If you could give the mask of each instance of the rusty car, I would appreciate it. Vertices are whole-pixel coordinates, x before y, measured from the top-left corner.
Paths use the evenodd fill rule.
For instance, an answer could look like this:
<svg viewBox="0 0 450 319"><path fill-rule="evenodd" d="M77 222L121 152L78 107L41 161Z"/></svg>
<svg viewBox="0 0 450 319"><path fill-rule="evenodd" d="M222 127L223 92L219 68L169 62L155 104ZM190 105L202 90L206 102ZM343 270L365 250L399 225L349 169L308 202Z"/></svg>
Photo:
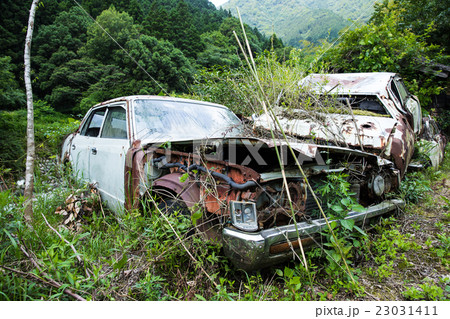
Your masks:
<svg viewBox="0 0 450 319"><path fill-rule="evenodd" d="M299 85L304 91L300 97L302 101L308 101L310 105L304 105L300 107L280 107L275 110L282 127L287 133L298 138L314 140L315 143L337 145L369 152L392 161L399 172L399 178L403 177L408 167L412 163L415 147L417 140L420 149L424 150L430 164L436 168L442 160L447 139L440 132L434 120L430 117L422 117L422 111L419 99L408 91L400 76L396 73L382 72L371 73L311 74L300 80ZM269 115L265 114L257 118L255 125L270 127L272 122L268 120Z"/></svg>
<svg viewBox="0 0 450 319"><path fill-rule="evenodd" d="M359 225L388 212L395 211L405 203L400 199L389 199L384 195L399 186L403 168L409 160L409 152L401 165L369 150L368 142L362 150L342 145L297 139L278 139L252 133L232 111L223 105L178 98L140 95L116 98L93 106L87 113L76 131L67 137L63 144L61 160L70 164L77 178L95 184L100 194L112 211L118 214L131 209L140 209L149 198L157 212L169 214L177 209L185 214L201 211L202 217L196 226L200 235L215 237L222 242L225 255L239 268L247 270L265 267L296 256L299 250L314 245L327 225L327 217L319 212L323 204L320 195L315 196L315 187L331 174L344 173L352 191L352 197L365 209L351 210L344 217ZM395 147L412 148L413 138L400 145L388 138L400 134L414 134L403 130L402 126L411 126L406 117L398 123L396 132L390 131L380 144L386 153L389 144L394 154ZM390 105L397 113L401 113L395 105Z"/></svg>

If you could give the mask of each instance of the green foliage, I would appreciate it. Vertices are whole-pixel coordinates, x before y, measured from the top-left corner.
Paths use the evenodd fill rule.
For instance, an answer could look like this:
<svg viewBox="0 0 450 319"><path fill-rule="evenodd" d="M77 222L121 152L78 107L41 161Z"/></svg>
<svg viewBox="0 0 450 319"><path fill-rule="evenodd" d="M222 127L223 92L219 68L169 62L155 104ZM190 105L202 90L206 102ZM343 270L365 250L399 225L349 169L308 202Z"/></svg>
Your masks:
<svg viewBox="0 0 450 319"><path fill-rule="evenodd" d="M417 288L415 287L411 287L406 290L402 292L403 296L408 300L417 300L424 301L422 300L433 301L448 300L448 291L446 292L440 287L436 285L429 283L422 283L424 284L419 284Z"/></svg>
<svg viewBox="0 0 450 319"><path fill-rule="evenodd" d="M271 106L280 105L295 107L301 103L298 98L300 91L297 83L305 75L305 65L300 62L300 58L286 61L280 60L278 56L273 52L267 51L255 58L258 76L261 86L256 82L252 74L242 67L238 69L219 67L214 67L209 69L205 69L196 74L194 85L192 88L193 93L204 100L222 104L227 106L236 113L246 115L250 115L254 113L260 114L263 110L262 101Z"/></svg>
<svg viewBox="0 0 450 319"><path fill-rule="evenodd" d="M394 72L399 73L403 76L408 87L412 93L418 96L423 106L429 105L431 101L431 96L439 93L441 89L434 79L420 72L431 60L439 60L442 55L438 46L425 43L426 34L420 36L407 29L397 27L402 20L398 10L394 9L384 13L376 23L360 24L354 29L343 32L338 45L330 48L324 56L324 62L329 63L332 70L343 72Z"/></svg>
<svg viewBox="0 0 450 319"><path fill-rule="evenodd" d="M198 66L225 65L235 67L239 64L237 45L232 34L234 28L239 34L240 26L238 20L223 10L218 10L208 0L143 0L139 1L109 0L105 1L91 0L79 1L81 7L72 1L42 0L38 10L32 47L33 89L36 100L44 100L57 110L69 114L83 113L94 104L115 97L134 94L165 94L186 93ZM0 43L0 66L2 78L0 82L0 109L14 110L25 105L25 98L20 88L23 84L22 78L23 26L27 24L30 1L19 4L10 1L0 4L2 21ZM266 40L259 32L246 26L255 52L260 52L262 45Z"/></svg>
<svg viewBox="0 0 450 319"><path fill-rule="evenodd" d="M228 69L220 67L215 67L208 70L205 69L196 74L193 90L202 100L210 101L215 103L219 103L228 106L233 112L249 115L252 113L252 107L255 101L253 100L255 86L248 81L248 77L240 71L232 69Z"/></svg>
<svg viewBox="0 0 450 319"><path fill-rule="evenodd" d="M19 110L17 111L0 111L0 165L13 170L13 174L16 175L24 169L24 165L26 146L25 136L26 136L26 110Z"/></svg>
<svg viewBox="0 0 450 319"><path fill-rule="evenodd" d="M286 0L282 1L268 0L231 0L223 5L224 8L230 9L233 14L237 16L236 8L239 8L240 13L244 21L252 26L257 28L268 36L275 32L286 43L291 46L299 47L302 40L306 40L318 44L320 40L327 39L331 40L337 37L339 31L344 27L351 24L351 20L361 19L364 21L368 19L372 10L372 1L367 0L347 1L321 0L323 1L297 0Z"/></svg>
<svg viewBox="0 0 450 319"><path fill-rule="evenodd" d="M64 46L50 57L48 64L43 63L42 68L44 75L42 88L47 94L47 99L59 110L66 112L78 112L82 114L93 105L99 102L120 96L136 94L157 94L163 90L169 91L173 90L180 91L186 90L186 83L190 82L193 69L188 59L168 41L160 40L138 33L141 26L133 24L133 18L125 12L119 12L113 6L98 16L96 23L84 24L87 34L83 33L81 29L76 29L70 25L66 26L58 17L53 26L44 29L42 37L49 33L44 32L48 29L66 39L73 39L76 43L70 48L81 48L76 52L64 50L70 58L54 62ZM60 14L61 18L71 14L77 15L75 7L72 12ZM51 41L43 47L43 51L47 45L57 46L58 41L53 45ZM37 58L46 58L44 53ZM114 39L109 38L110 34Z"/></svg>
<svg viewBox="0 0 450 319"><path fill-rule="evenodd" d="M12 169L13 176L20 176L24 170L26 147L26 110L18 110L16 111L0 111L0 165ZM51 156L59 155L60 151L59 147L64 136L75 130L79 125L79 121L67 117L56 111L43 101L34 101L35 121L35 137L37 154Z"/></svg>
<svg viewBox="0 0 450 319"><path fill-rule="evenodd" d="M205 67L210 68L216 66L222 66L235 67L239 66L240 62L239 56L236 53L237 49L235 45L233 45L236 41L232 41L228 38L218 31L210 31L212 32L207 32L201 35L201 39L205 46L205 50L198 54L197 63Z"/></svg>
<svg viewBox="0 0 450 319"><path fill-rule="evenodd" d="M185 56L195 59L200 52L203 51L204 47L203 43L201 42L200 33L193 23L193 16L189 10L189 6L184 1L180 1L175 9L169 14L170 28L170 34L169 38L174 45L183 52Z"/></svg>
<svg viewBox="0 0 450 319"><path fill-rule="evenodd" d="M400 195L406 202L411 203L417 203L421 200L424 199L428 192L431 191L430 184L430 180L425 178L420 172L413 172L406 175L403 180L400 186Z"/></svg>
<svg viewBox="0 0 450 319"><path fill-rule="evenodd" d="M189 218L176 213L165 218L149 205L147 215L132 211L114 216L99 205L98 198L90 200L92 211L81 216L73 226L64 225L62 217L53 213L78 186L61 180L62 168L54 167L47 173L61 179L60 188L51 186L45 173L36 171L35 221L32 229L22 225L22 197L11 190L0 192L0 265L46 279L52 278L88 299L103 300L133 299L140 300L324 300L339 296L359 296L362 284L351 280L365 272L379 282L394 276L398 269L409 269L411 264L404 254L421 248L398 228L376 236L373 241L352 221L343 219L349 211L362 209L353 197L347 178L344 174L330 175L321 190L328 215L339 220L331 225L336 237L325 231L323 247L307 252L308 271L299 264L247 274L231 268L218 243L206 241L198 235L190 236L192 228L202 216L199 209ZM207 0L193 0L183 4L179 0L163 1L109 1L85 0L82 5L110 31L137 62L139 67L70 1L47 1L41 10L42 24L37 26L34 61L36 90L35 109L38 155L53 158L59 153L58 145L64 135L74 130L80 122L56 112L54 108L68 113L83 112L96 103L119 95L160 93L162 89L142 71L141 67L159 82L166 91L185 92L192 81L195 67L201 65L210 68L197 73L192 91L203 99L222 103L245 115L262 111L262 99L271 105L296 106L299 94L297 83L307 71L321 71L328 60L315 61L328 47L318 48L304 41L302 50L286 50L277 38L266 39L256 30L246 26L253 53L261 53L263 49L274 49L255 56L261 88L246 70L235 69L241 62L232 30L242 36L239 23L226 12L213 9ZM17 163L13 170L16 174L23 171L25 126L25 109L11 112L0 111L0 178L12 171L7 166ZM40 281L0 268L0 300L70 300L63 290L51 288ZM391 35L404 39L378 41L376 32L357 40L357 47L365 49L386 47L387 65L403 67L412 72L406 60L414 57L414 47L421 54L429 54L434 47L422 50L422 39L394 28ZM448 268L449 236L444 232L446 224L435 222L440 232L428 246L432 257ZM420 200L434 179L409 175L401 194L409 201ZM18 77L21 61L4 52L0 61L4 75L0 88L8 88L13 73ZM176 22L179 31L171 35L173 25L162 25L159 34L157 25L142 24L142 16L148 15L147 24L155 17L152 7L186 24ZM431 288L419 286L418 291L405 292L404 297L410 299L442 299L442 285ZM12 19L4 19L1 51L15 47L9 44L23 32L7 33L14 29ZM424 96L438 90L426 79L409 77L409 86ZM391 14L383 22L389 29L372 23L365 31L379 31L378 37L389 36ZM36 270L20 248L22 244L31 251L49 277ZM360 62L352 50L350 57L370 70L377 65L363 54ZM44 214L60 235L76 248L77 254L47 226L40 213ZM310 36L328 37L324 29L304 30ZM374 263L363 272L356 265L364 259ZM5 11L20 7L15 2L6 1ZM383 60L383 55L375 50L374 57ZM343 56L339 63L351 65ZM400 50L403 44L407 48L404 56ZM332 19L334 15L327 13L325 17ZM350 274L345 269L347 264L351 270Z"/></svg>
<svg viewBox="0 0 450 319"><path fill-rule="evenodd" d="M440 258L441 262L444 266L448 266L450 264L449 260L450 254L450 236L445 234L437 234L438 243L439 243L437 247L434 247L430 249L436 254L436 256Z"/></svg>
<svg viewBox="0 0 450 319"><path fill-rule="evenodd" d="M440 111L439 115L436 119L440 127L444 133L448 136L450 133L450 110L446 109L444 109Z"/></svg>
<svg viewBox="0 0 450 319"><path fill-rule="evenodd" d="M356 193L351 192L351 185L347 179L350 175L343 173L337 173L335 174L329 174L326 176L327 180L322 182L324 183L318 187L317 191L321 195L324 202L327 206L326 214L332 218L342 219L345 218L350 211L361 211L365 208L356 202L358 201L353 197ZM346 221L343 225L344 228L351 230L353 229L353 225L348 224L350 221Z"/></svg>
<svg viewBox="0 0 450 319"><path fill-rule="evenodd" d="M102 209L98 197L88 198L90 210L84 211L73 224L63 225L63 217L54 213L57 207L62 205L70 193L79 197L83 194L91 194L91 190L61 179L60 186L49 188L43 175L36 173L36 184L35 218L33 228L25 227L22 221L22 198L11 191L0 192L0 265L30 275L20 275L7 269L0 269L0 300L71 300L61 289L51 288L30 276L37 275L44 279L52 278L88 300L317 300L365 298L363 285L370 290L380 282L385 283L401 273L416 272L409 255L413 253L426 253L420 256L420 268L425 260L435 259L439 266L448 267L449 239L444 223L436 221L434 226L441 232L424 244L415 242L423 236L413 236L403 229L408 225L392 218L383 221L367 236L359 232L353 222L343 219L331 225L336 235L336 240L326 232L323 240L318 240L320 247L307 252L308 271L301 263L291 263L247 274L232 267L224 256L219 243L207 241L197 234L192 236L192 218L176 213L164 217L150 204L144 206L144 212L131 211L116 215ZM403 295L406 299L419 300L448 300L448 282L405 282ZM324 193L325 198L333 191L342 193L351 198L350 186L344 174L334 174L327 182ZM348 202L341 202L345 195L335 199L331 198L330 213L343 215L351 207ZM57 115L50 107L38 101L37 118L49 118ZM21 246L31 252L45 274L36 270L21 250ZM70 245L48 227L40 214L44 213L48 221ZM345 263L350 267L353 282L345 268ZM340 205L342 210L332 210L333 205ZM48 175L59 174L57 168ZM77 254L71 249L70 244L76 249ZM366 275L363 280L357 279Z"/></svg>
<svg viewBox="0 0 450 319"><path fill-rule="evenodd" d="M23 91L19 89L18 83L16 81L12 72L13 66L11 63L11 57L7 56L1 57L0 55L0 110L8 110L17 109L25 105L25 95Z"/></svg>
<svg viewBox="0 0 450 319"><path fill-rule="evenodd" d="M13 66L13 71L17 82L19 81L23 73L23 57L25 33L22 31L27 24L29 12L29 8L31 7L31 1L23 1L19 2L12 0L5 0L0 2L0 19L1 23L0 28L0 57L8 56L11 57L11 62ZM24 9L26 6L28 9Z"/></svg>
<svg viewBox="0 0 450 319"><path fill-rule="evenodd" d="M79 58L78 50L83 47L87 38L86 33L88 27L92 22L79 7L74 7L67 11L59 12L52 24L39 26L40 27L33 38L32 55L33 66L36 70L36 84L32 86L34 93L51 104L52 106L61 111L69 112L73 107L79 103L79 97L82 91L87 88L92 81L90 74L91 68L86 69L80 66L80 69L67 67L73 61ZM76 77L72 73L78 74L82 72L87 72L86 78L81 79Z"/></svg>
<svg viewBox="0 0 450 319"><path fill-rule="evenodd" d="M219 28L219 31L226 37L227 37L230 42L235 44L237 48L238 46L236 40L236 36L239 38L239 41L243 44L245 43L244 39L244 35L240 21L236 18L232 17L227 17L229 18L224 19L222 23ZM260 39L258 34L251 29L247 24L244 24L244 27L248 42L253 53L253 54L257 54L262 52L262 47L263 43ZM240 50L237 52L241 53ZM236 33L235 37L234 33Z"/></svg>
<svg viewBox="0 0 450 319"><path fill-rule="evenodd" d="M421 247L415 243L407 233L407 235L403 234L394 226L389 229L383 228L383 226L395 224L395 219L391 218L384 221L384 223L376 227L380 234L371 241L367 247L371 254L376 265L375 267L368 267L366 270L367 274L381 282L392 276L395 270L395 263L397 263L397 268L406 269L411 266L403 253L413 250L417 250Z"/></svg>
<svg viewBox="0 0 450 319"><path fill-rule="evenodd" d="M284 283L284 287L283 294L286 300L300 301L301 300L311 300L312 297L305 289L309 280L308 273L305 268L297 264L293 269L286 266L283 271L280 269L276 269L276 274L282 279ZM312 268L310 271L314 271Z"/></svg>
<svg viewBox="0 0 450 319"><path fill-rule="evenodd" d="M355 279L356 272L350 267L352 260L358 253L362 246L362 242L367 236L365 232L355 224L354 220L350 220L344 219L350 211L363 211L365 208L356 202L358 201L353 197L355 194L351 192L351 185L347 179L349 176L343 173L328 174L326 179L317 188L317 193L321 195L321 200L326 206L322 204L325 214L330 222L329 227L321 234L325 238L322 249L319 254L318 250L313 254L318 254L325 257L326 263L324 267L324 271L335 278L335 283L339 286L344 286L351 291L358 292L360 288ZM318 216L322 217L319 213Z"/></svg>
<svg viewBox="0 0 450 319"><path fill-rule="evenodd" d="M133 23L133 19L127 12L119 12L113 7L108 8L110 9L104 11L97 17L96 22L88 27L87 34L87 42L80 53L85 56L96 60L104 64L108 64L114 61L120 65L121 60L116 60L118 56L117 56L116 52L121 51L120 46L124 47L127 41L135 39L138 37L139 31Z"/></svg>
<svg viewBox="0 0 450 319"><path fill-rule="evenodd" d="M370 20L377 24L383 20L383 16L388 12L392 10L397 10L402 18L399 22L398 27L403 30L409 29L417 35L425 36L428 43L437 44L443 47L447 53L450 53L450 22L448 1L432 0L385 0L375 4L375 12Z"/></svg>

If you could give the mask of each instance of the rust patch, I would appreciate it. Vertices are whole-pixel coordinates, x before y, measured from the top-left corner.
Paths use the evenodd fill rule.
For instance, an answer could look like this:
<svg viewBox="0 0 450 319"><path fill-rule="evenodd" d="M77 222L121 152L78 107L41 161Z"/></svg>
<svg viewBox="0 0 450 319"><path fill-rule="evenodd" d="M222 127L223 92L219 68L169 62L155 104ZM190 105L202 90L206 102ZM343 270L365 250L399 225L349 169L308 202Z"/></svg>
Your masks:
<svg viewBox="0 0 450 319"><path fill-rule="evenodd" d="M151 148L144 150L140 147L140 141L135 141L132 148L128 151L126 156L124 177L125 179L125 209L138 208L140 196L139 190L145 176L144 170L144 166L148 161L165 156L167 163L181 163L187 166L194 164L200 165L211 171L223 174L229 177L235 182L240 184L250 181L259 181L260 176L257 172L250 168L220 160L204 161L199 155L177 151L168 151L164 149ZM200 198L204 199L203 204L208 212L216 214L227 214L226 207L230 200L237 200L241 196L240 192L231 189L229 185L218 179L212 180L208 174L200 174L196 176L191 175L188 181L181 183L180 178L185 172L176 167L172 167L169 174L155 180L152 185L146 186L159 188L168 190L175 194L185 201L188 207L200 202ZM254 197L254 193L246 191L245 196L249 199ZM217 186L211 188L212 182ZM213 188L214 193L210 192Z"/></svg>

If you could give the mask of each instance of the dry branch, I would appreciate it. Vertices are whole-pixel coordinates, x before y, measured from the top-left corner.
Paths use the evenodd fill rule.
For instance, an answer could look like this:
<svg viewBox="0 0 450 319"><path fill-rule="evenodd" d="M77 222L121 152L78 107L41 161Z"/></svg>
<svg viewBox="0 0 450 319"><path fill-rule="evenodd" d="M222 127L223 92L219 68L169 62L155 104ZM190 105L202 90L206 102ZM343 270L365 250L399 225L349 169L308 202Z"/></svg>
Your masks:
<svg viewBox="0 0 450 319"><path fill-rule="evenodd" d="M53 279L45 272L44 272L34 258L31 256L23 245L19 244L20 249L31 262L40 272L48 281L46 281L38 277L35 278L39 279L42 283L52 286L52 287L59 288L64 285L60 283L59 283ZM66 288L62 291L66 294L70 296L76 300L82 301L86 301L87 300L77 294L72 292L73 291L67 288ZM3 265L2 268L6 269Z"/></svg>
<svg viewBox="0 0 450 319"><path fill-rule="evenodd" d="M65 242L70 246L76 257L78 261L81 266L84 266L84 263L79 254L73 245L59 234L59 232L52 227L48 222L45 216L41 212L42 217L43 217L45 222L49 228L57 234L59 238ZM85 268L85 272L88 278L90 277L90 276L87 270Z"/></svg>

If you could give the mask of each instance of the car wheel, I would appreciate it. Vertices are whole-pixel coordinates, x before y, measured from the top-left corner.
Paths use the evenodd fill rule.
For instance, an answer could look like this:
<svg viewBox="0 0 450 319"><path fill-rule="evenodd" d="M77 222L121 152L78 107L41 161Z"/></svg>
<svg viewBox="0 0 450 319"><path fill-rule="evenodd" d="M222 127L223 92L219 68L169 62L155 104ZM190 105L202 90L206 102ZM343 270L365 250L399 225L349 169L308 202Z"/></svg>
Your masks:
<svg viewBox="0 0 450 319"><path fill-rule="evenodd" d="M164 214L171 216L176 216L179 221L180 221L180 225L186 223L186 219L190 220L189 221L189 227L186 229L180 229L185 235L187 238L195 233L195 227L193 227L191 220L191 214L187 206L182 200L178 199L163 199L158 205L158 209Z"/></svg>
<svg viewBox="0 0 450 319"><path fill-rule="evenodd" d="M182 200L174 199L166 199L161 201L158 205L158 209L162 212L168 215L173 215L177 213L178 213L179 216L180 214L184 216L190 217L190 213L186 205Z"/></svg>

